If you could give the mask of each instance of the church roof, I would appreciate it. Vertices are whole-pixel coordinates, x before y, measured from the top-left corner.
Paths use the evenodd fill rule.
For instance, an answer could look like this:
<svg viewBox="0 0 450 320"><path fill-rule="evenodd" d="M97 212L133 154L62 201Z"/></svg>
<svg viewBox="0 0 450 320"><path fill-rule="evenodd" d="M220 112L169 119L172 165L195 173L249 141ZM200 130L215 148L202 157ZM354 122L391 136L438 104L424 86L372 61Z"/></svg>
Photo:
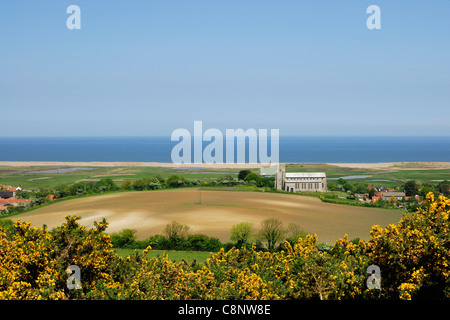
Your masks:
<svg viewBox="0 0 450 320"><path fill-rule="evenodd" d="M326 174L323 172L296 172L294 173L286 173L285 176L287 178L326 178Z"/></svg>

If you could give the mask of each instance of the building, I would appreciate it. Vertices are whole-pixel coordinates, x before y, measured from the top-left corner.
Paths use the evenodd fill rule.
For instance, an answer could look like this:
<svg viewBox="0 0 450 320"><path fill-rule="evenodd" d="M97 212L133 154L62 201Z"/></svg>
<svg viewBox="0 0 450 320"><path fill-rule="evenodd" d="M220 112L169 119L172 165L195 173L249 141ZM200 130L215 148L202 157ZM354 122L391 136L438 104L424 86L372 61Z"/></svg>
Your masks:
<svg viewBox="0 0 450 320"><path fill-rule="evenodd" d="M323 172L304 172L286 173L284 168L280 168L277 172L275 180L275 189L282 190L292 192L304 191L309 192L327 192L327 183L326 174Z"/></svg>
<svg viewBox="0 0 450 320"><path fill-rule="evenodd" d="M16 195L16 191L21 191L22 189L23 188L19 185L18 187L13 187L9 185L0 185L0 198L14 198Z"/></svg>
<svg viewBox="0 0 450 320"><path fill-rule="evenodd" d="M5 190L0 190L0 198L5 198L3 199L10 198L14 198L16 194L15 191Z"/></svg>
<svg viewBox="0 0 450 320"><path fill-rule="evenodd" d="M384 200L391 200L393 196L396 200L402 200L406 196L404 192L381 192L381 199Z"/></svg>

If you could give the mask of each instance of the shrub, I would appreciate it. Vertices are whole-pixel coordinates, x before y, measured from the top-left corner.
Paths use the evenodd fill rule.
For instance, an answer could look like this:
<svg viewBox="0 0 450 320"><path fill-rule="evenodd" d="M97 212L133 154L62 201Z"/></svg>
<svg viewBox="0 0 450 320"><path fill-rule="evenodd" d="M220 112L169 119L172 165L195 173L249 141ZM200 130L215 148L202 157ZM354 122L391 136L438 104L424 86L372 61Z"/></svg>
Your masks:
<svg viewBox="0 0 450 320"><path fill-rule="evenodd" d="M115 233L111 234L111 242L113 246L113 247L120 248L126 248L133 245L136 239L136 235L135 237L136 230L132 229L124 229L118 233Z"/></svg>

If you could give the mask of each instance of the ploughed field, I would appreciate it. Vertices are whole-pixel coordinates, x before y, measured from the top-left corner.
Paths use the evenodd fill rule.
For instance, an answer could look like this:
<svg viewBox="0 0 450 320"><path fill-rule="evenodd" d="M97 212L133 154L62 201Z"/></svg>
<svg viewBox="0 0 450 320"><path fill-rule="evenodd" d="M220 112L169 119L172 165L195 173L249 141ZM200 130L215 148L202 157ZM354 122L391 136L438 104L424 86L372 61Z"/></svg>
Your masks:
<svg viewBox="0 0 450 320"><path fill-rule="evenodd" d="M135 229L138 241L144 239L151 235L162 234L165 226L173 221L188 225L191 233L199 233L219 238L223 243L229 241L232 226L242 222L252 222L255 229L259 229L261 221L273 217L280 218L286 227L293 221L308 233L317 233L319 242L331 243L347 234L351 240L357 237L367 240L372 225L377 224L384 226L392 223L397 224L403 214L399 211L373 208L369 208L323 203L318 198L296 195L259 192L198 190L194 189L149 191L115 193L63 201L16 216L9 219L31 222L32 226L41 227L44 223L50 229L64 223L67 215L81 215L79 222L87 227L93 227L93 222L105 217L109 221L108 233L113 233L125 229Z"/></svg>

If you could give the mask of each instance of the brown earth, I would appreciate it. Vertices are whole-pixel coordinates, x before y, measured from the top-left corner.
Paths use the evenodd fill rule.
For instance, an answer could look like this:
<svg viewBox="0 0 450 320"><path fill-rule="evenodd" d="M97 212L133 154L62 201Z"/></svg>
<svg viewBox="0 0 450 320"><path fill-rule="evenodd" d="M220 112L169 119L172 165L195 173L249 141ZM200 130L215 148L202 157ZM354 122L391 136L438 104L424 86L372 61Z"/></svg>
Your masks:
<svg viewBox="0 0 450 320"><path fill-rule="evenodd" d="M320 242L332 243L347 233L350 239L357 237L367 240L372 225L377 224L384 226L391 223L397 224L401 217L402 212L391 210L359 207L322 203L318 198L286 194L234 191L199 191L195 189L152 191L117 193L63 201L16 216L9 219L29 222L34 226L41 227L44 223L50 229L64 223L66 215L78 215L82 217L80 223L89 227L93 227L93 222L105 217L110 224L106 232L113 233L126 228L135 229L138 240L144 239L153 234L162 234L165 225L173 221L189 225L191 233L199 233L216 237L225 242L230 241L230 231L232 226L241 222L251 222L257 229L264 219L275 217L281 219L286 227L292 221L309 233L317 233Z"/></svg>

